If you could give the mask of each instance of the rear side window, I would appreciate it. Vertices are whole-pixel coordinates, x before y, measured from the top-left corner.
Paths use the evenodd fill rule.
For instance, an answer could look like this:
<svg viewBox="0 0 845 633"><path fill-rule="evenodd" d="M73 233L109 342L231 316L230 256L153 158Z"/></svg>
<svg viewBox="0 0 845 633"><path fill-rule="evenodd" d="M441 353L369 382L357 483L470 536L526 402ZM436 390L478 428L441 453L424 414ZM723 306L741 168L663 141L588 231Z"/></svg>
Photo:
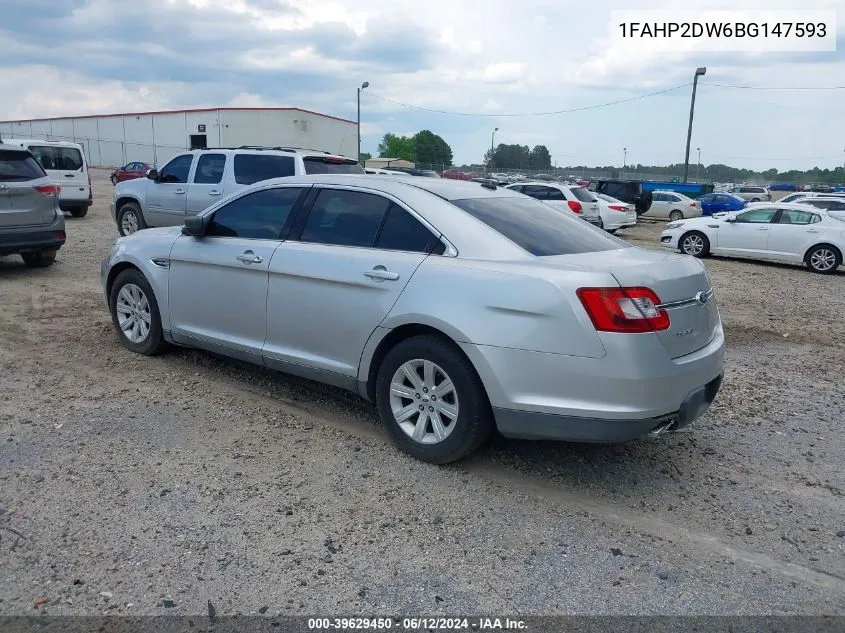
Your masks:
<svg viewBox="0 0 845 633"><path fill-rule="evenodd" d="M202 154L198 161L194 178L194 183L199 184L217 184L222 181L226 160L225 154Z"/></svg>
<svg viewBox="0 0 845 633"><path fill-rule="evenodd" d="M269 189L251 193L236 199L217 210L213 215L206 230L206 235L213 236L279 240L302 189L297 187Z"/></svg>
<svg viewBox="0 0 845 633"><path fill-rule="evenodd" d="M531 254L537 256L550 256L615 250L631 246L590 226L581 219L567 216L547 205L531 200L507 197L452 200L453 204L487 225Z"/></svg>
<svg viewBox="0 0 845 633"><path fill-rule="evenodd" d="M579 201L586 202L591 202L594 200L594 196L586 189L582 187L575 187L570 189L572 193Z"/></svg>
<svg viewBox="0 0 845 633"><path fill-rule="evenodd" d="M9 182L22 182L46 177L46 174L40 165L29 152L10 150L0 150L0 182L4 181Z"/></svg>
<svg viewBox="0 0 845 633"><path fill-rule="evenodd" d="M379 233L376 243L376 247L381 249L412 252L429 252L438 239L426 227L408 212L395 204L389 208L388 214Z"/></svg>
<svg viewBox="0 0 845 633"><path fill-rule="evenodd" d="M282 177L295 176L295 165L293 156L253 154L237 154L234 158L234 172L236 184L248 185L265 180Z"/></svg>
<svg viewBox="0 0 845 633"><path fill-rule="evenodd" d="M305 174L361 174L365 173L363 169L359 163L351 159L341 159L325 157L305 157L304 162Z"/></svg>
<svg viewBox="0 0 845 633"><path fill-rule="evenodd" d="M81 153L78 148L73 147L51 146L30 146L29 149L44 169L75 171L82 169L83 165L83 158Z"/></svg>
<svg viewBox="0 0 845 633"><path fill-rule="evenodd" d="M345 190L323 189L318 195L312 206L299 241L332 245L366 247L373 247L381 222L391 202L383 197L371 194Z"/></svg>

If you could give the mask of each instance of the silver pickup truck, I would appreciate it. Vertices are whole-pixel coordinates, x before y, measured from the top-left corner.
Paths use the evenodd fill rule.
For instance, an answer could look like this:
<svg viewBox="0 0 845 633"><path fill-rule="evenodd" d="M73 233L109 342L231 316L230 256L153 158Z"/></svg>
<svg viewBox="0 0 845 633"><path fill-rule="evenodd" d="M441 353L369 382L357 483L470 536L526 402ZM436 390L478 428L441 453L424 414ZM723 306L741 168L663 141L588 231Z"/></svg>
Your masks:
<svg viewBox="0 0 845 633"><path fill-rule="evenodd" d="M366 174L356 159L319 151L294 148L280 148L242 147L238 148L193 150L176 155L160 170L149 170L147 177L124 181L117 184L110 210L121 235L125 236L145 228L182 225L186 216L198 214L222 198L256 182L281 177L312 174Z"/></svg>

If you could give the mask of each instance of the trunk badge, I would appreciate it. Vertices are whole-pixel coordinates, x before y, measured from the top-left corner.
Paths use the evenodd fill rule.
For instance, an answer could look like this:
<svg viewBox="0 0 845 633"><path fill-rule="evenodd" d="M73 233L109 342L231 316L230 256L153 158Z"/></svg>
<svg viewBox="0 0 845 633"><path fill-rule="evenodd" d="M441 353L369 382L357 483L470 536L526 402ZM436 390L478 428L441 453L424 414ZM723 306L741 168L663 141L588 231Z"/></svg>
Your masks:
<svg viewBox="0 0 845 633"><path fill-rule="evenodd" d="M701 305L705 305L709 299L709 294L702 291L699 291L695 296L695 301Z"/></svg>

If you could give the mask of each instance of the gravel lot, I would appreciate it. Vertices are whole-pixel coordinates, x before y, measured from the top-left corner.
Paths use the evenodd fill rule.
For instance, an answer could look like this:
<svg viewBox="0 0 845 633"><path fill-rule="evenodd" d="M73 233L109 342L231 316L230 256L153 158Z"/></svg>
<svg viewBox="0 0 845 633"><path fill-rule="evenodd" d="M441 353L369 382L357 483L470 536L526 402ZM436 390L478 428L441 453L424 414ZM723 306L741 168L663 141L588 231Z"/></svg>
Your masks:
<svg viewBox="0 0 845 633"><path fill-rule="evenodd" d="M98 266L117 234L106 207L112 191L106 170L95 172L95 205L85 219L68 219L68 243L51 269L27 270L16 256L0 260L0 614L206 614L210 600L218 614L399 615L442 614L845 614L845 502L843 369L845 365L845 273L823 278L796 267L707 259L730 347L725 387L708 415L687 430L654 440L607 446L494 440L475 457L447 468L431 466L401 455L386 439L371 408L351 395L200 352L176 350L155 359L133 355L118 344L99 288ZM655 249L661 224L645 222L619 236Z"/></svg>

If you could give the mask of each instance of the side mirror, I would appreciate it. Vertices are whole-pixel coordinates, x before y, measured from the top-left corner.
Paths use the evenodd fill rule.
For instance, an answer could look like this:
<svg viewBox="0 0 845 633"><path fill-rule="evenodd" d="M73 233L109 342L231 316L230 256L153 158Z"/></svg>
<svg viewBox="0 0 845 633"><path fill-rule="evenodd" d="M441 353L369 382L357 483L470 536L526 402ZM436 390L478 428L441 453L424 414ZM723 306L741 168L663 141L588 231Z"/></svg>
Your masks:
<svg viewBox="0 0 845 633"><path fill-rule="evenodd" d="M159 176L158 171L154 168L147 171L147 178L154 181L157 181Z"/></svg>
<svg viewBox="0 0 845 633"><path fill-rule="evenodd" d="M182 234L190 236L199 237L204 236L205 223L202 217L198 215L186 217L182 229Z"/></svg>
<svg viewBox="0 0 845 633"><path fill-rule="evenodd" d="M735 216L730 216L725 219L725 222L730 223L735 223L736 221L736 220Z"/></svg>

